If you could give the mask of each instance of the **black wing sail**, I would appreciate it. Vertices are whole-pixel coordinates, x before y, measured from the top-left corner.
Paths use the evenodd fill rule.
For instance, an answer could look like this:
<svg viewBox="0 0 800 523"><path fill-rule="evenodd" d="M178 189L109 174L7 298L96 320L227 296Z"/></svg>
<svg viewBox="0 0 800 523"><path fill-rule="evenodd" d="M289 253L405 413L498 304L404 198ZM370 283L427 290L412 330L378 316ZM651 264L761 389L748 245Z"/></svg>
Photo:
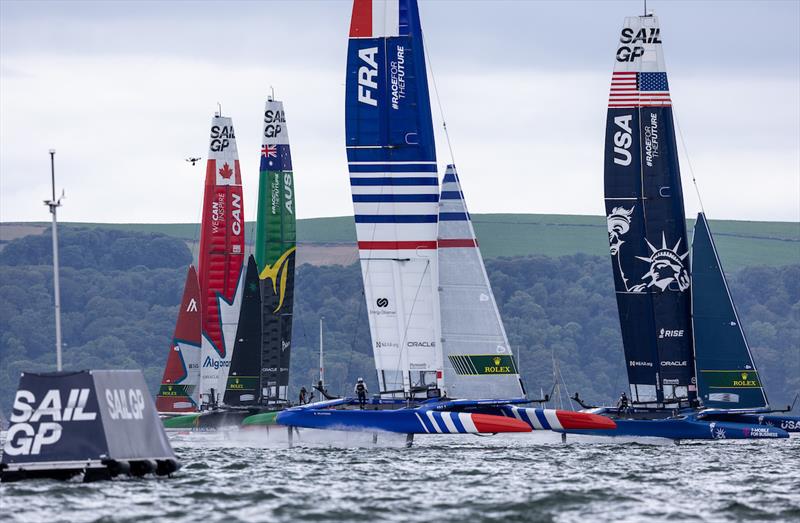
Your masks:
<svg viewBox="0 0 800 523"><path fill-rule="evenodd" d="M223 399L224 403L228 405L249 405L258 403L260 388L261 350L261 301L258 271L254 257L251 255L248 260L245 279L239 320L233 352L231 358L231 366Z"/></svg>
<svg viewBox="0 0 800 523"><path fill-rule="evenodd" d="M691 325L689 250L671 104L657 18L653 16L628 17L621 32L610 92L606 132L605 161L605 200L610 247L617 299L632 399L636 403L664 404L696 398Z"/></svg>

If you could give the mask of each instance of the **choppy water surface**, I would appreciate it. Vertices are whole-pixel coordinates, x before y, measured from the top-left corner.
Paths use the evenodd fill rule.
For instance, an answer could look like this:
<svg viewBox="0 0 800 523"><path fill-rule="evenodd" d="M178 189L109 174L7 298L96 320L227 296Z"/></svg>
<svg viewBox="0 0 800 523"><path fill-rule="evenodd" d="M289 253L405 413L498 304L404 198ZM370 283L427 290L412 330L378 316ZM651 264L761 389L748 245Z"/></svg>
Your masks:
<svg viewBox="0 0 800 523"><path fill-rule="evenodd" d="M404 449L402 437L382 436L375 446L368 435L305 432L293 448L288 448L285 438L248 433L172 435L171 440L185 467L170 479L130 479L91 483L41 480L0 485L0 520L66 522L123 521L333 521L340 523L351 521L589 521L697 520L800 521L800 438L779 441L640 444L632 443L571 441L564 446L555 434L482 437L470 436L418 436L413 448Z"/></svg>

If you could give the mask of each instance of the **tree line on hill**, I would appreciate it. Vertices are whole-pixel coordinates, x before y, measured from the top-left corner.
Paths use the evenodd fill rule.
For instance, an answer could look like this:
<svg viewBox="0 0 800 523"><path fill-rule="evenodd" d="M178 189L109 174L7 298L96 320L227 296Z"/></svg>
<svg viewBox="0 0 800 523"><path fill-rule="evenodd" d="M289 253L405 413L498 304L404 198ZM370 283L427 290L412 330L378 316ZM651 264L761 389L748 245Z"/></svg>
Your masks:
<svg viewBox="0 0 800 523"><path fill-rule="evenodd" d="M61 278L64 368L70 369L97 368L141 368L153 393L160 380L178 310L186 268L192 257L184 242L166 235L71 227L60 230ZM612 401L626 388L626 375L609 259L579 254L556 258L540 257L487 259L487 271L530 397L550 392L557 380L563 392L578 393L596 403ZM332 393L349 393L357 377L364 377L372 391L377 389L360 270L357 266L299 266L296 277L291 383L293 392L318 380L319 317L324 317L326 380ZM0 253L0 409L8 413L21 370L48 371L55 367L50 235L46 233L10 241ZM733 295L771 402L776 406L788 403L800 389L800 264L781 267L748 267L729 276Z"/></svg>

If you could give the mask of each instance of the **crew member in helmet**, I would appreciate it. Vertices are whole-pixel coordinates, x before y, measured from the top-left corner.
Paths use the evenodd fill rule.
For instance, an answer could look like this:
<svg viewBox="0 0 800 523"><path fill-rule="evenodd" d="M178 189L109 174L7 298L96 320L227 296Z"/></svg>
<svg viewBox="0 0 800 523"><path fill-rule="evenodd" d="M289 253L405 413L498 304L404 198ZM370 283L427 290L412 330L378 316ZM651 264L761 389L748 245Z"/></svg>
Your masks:
<svg viewBox="0 0 800 523"><path fill-rule="evenodd" d="M300 389L299 398L299 404L302 405L308 403L307 398L307 391L305 387L304 386Z"/></svg>
<svg viewBox="0 0 800 523"><path fill-rule="evenodd" d="M627 411L629 407L629 401L625 391L623 391L619 399L617 404L617 408L618 414L622 414L622 413Z"/></svg>
<svg viewBox="0 0 800 523"><path fill-rule="evenodd" d="M368 391L366 384L364 382L363 378L359 377L355 386L354 391L358 397L360 408L363 409L365 405Z"/></svg>

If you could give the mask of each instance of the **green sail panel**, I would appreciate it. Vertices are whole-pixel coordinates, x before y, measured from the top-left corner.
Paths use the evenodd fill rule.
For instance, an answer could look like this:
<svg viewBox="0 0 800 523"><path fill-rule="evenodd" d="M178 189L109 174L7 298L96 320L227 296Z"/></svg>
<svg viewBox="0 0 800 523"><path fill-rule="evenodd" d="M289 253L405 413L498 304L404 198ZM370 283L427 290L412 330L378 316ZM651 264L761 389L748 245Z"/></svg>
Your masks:
<svg viewBox="0 0 800 523"><path fill-rule="evenodd" d="M288 387L291 346L296 240L296 221L293 176L286 121L283 103L270 98L266 103L264 112L255 247L255 256L259 273L261 296L261 403L280 403L288 401Z"/></svg>
<svg viewBox="0 0 800 523"><path fill-rule="evenodd" d="M694 290L692 302L698 388L701 400L706 407L734 409L767 407L768 402L726 281L712 237L704 214L699 213L694 230L692 257L693 272L692 277Z"/></svg>

